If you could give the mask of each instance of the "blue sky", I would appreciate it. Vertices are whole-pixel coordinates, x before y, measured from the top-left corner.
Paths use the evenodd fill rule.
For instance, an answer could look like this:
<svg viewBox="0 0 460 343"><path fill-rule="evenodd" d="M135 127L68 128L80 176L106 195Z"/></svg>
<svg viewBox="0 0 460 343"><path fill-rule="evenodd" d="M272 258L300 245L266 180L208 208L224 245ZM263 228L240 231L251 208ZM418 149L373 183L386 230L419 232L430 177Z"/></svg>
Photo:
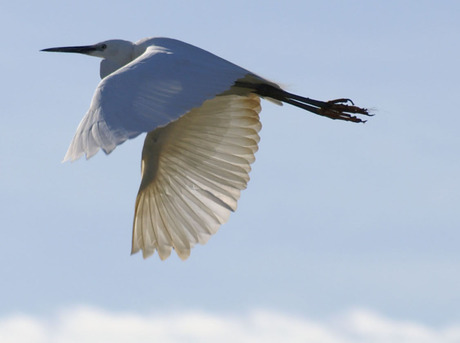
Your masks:
<svg viewBox="0 0 460 343"><path fill-rule="evenodd" d="M221 316L263 309L320 321L359 307L393 321L410 320L432 328L460 324L460 218L459 112L456 105L460 91L458 64L460 57L456 36L460 31L458 2L405 1L401 2L357 1L214 2L201 0L190 3L175 1L137 2L134 6L121 1L39 2L9 2L1 5L0 29L5 32L1 57L0 196L2 238L0 242L0 318L7 320L22 313L35 318L54 318L58 313L84 306L114 313L125 311L139 316L151 313L199 311ZM285 86L290 91L321 100L350 97L360 106L375 108L377 114L363 126L316 117L295 108L263 102L261 141L247 191L243 191L238 210L205 246L196 246L186 263L174 256L162 263L157 255L144 261L140 255L129 256L134 203L140 178L141 137L121 145L109 156L100 153L88 161L60 164L79 122L86 111L99 80L99 60L85 56L39 53L40 49L55 46L89 44L112 38L135 40L150 36L166 36L192 43Z"/></svg>

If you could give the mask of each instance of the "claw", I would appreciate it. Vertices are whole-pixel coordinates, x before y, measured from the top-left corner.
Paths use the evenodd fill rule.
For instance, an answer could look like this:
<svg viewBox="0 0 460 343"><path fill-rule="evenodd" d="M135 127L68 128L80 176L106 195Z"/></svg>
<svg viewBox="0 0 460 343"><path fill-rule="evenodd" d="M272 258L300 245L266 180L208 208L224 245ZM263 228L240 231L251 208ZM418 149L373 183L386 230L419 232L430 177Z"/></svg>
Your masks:
<svg viewBox="0 0 460 343"><path fill-rule="evenodd" d="M359 114L367 116L372 116L367 109L355 106L352 100L345 98L340 99L330 100L325 103L325 106L321 106L318 110L318 114L328 117L332 119L337 119L346 121L357 122L367 122L351 114ZM351 105L346 104L350 103Z"/></svg>

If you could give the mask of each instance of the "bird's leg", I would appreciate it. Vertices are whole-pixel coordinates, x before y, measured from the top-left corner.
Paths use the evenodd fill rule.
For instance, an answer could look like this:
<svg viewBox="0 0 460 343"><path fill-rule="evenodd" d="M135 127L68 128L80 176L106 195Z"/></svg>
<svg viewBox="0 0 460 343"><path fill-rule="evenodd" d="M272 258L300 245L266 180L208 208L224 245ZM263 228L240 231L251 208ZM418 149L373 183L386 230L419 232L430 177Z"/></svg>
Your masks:
<svg viewBox="0 0 460 343"><path fill-rule="evenodd" d="M358 107L349 99L343 98L331 100L326 102L308 98L293 94L268 84L256 84L240 81L235 82L235 86L250 89L255 93L263 97L269 97L298 107L319 115L334 119L355 122L365 122L367 121L352 115L355 114L360 114L366 116L372 116L367 109Z"/></svg>
<svg viewBox="0 0 460 343"><path fill-rule="evenodd" d="M283 91L285 99L282 101L307 110L316 114L327 117L331 119L355 122L366 122L366 121L351 114L360 114L366 116L372 116L367 109L355 106L352 100L345 98L336 99L325 102L303 97Z"/></svg>

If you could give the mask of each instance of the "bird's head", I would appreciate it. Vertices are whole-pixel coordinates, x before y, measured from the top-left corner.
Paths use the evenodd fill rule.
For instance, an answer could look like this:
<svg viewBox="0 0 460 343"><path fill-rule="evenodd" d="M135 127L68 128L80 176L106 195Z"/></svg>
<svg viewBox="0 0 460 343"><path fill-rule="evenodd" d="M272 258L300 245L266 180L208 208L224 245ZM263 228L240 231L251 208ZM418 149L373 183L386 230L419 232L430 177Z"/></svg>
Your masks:
<svg viewBox="0 0 460 343"><path fill-rule="evenodd" d="M101 77L104 77L110 73L118 69L133 60L134 43L128 41L115 39L105 41L91 45L79 46L57 47L49 48L41 50L47 52L54 52L77 53L103 58L103 62L101 64Z"/></svg>

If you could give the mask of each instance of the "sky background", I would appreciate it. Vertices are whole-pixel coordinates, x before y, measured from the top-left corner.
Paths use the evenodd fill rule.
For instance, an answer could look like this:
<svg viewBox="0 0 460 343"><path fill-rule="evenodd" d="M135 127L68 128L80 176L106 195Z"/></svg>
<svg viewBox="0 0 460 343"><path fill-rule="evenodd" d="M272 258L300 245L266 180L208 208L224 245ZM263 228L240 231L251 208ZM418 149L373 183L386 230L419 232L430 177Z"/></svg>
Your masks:
<svg viewBox="0 0 460 343"><path fill-rule="evenodd" d="M0 342L91 342L91 337L117 343L129 336L141 342L160 337L162 342L195 341L222 341L238 331L241 342L272 341L353 342L387 342L390 337L406 342L460 342L460 198L459 125L460 2L454 1L236 1L222 2L198 0L192 1L94 1L64 2L2 1L0 8L2 38L0 98ZM81 55L39 53L40 48L90 44L116 37L133 41L152 36L165 36L189 42L285 86L289 91L321 100L349 97L359 106L373 108L376 115L363 125L329 120L291 107L263 102L261 140L248 187L242 194L238 209L205 246L197 245L185 263L174 254L162 263L156 255L146 260L130 253L133 210L140 179L140 159L143 137L122 144L109 157L100 152L90 160L61 164L64 154L99 82L99 60Z"/></svg>

